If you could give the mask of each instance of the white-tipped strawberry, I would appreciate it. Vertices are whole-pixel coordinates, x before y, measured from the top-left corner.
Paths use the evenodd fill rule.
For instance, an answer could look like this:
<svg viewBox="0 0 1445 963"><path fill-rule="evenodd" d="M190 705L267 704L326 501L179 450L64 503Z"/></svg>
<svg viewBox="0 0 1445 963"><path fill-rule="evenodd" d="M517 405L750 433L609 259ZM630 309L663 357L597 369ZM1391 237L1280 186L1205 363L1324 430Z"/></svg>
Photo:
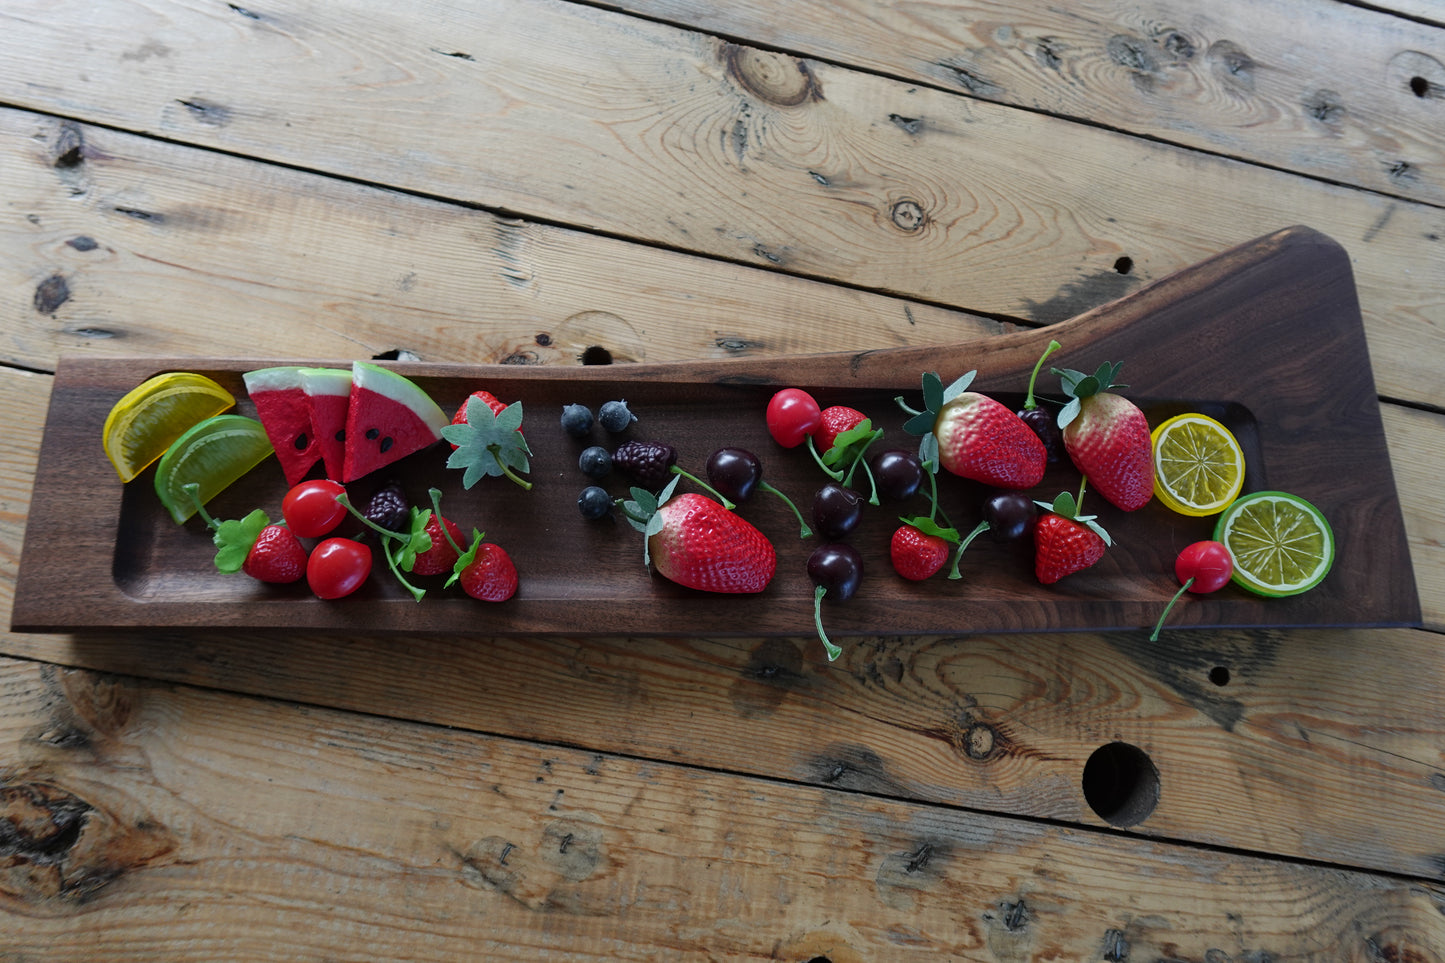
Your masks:
<svg viewBox="0 0 1445 963"><path fill-rule="evenodd" d="M1133 511L1143 507L1154 495L1154 470L1150 430L1146 416L1133 402L1109 389L1129 387L1115 382L1122 363L1105 363L1092 375L1069 369L1050 369L1061 378L1063 390L1070 400L1060 411L1058 419L1066 451L1075 465L1096 491L1112 504L1125 511Z"/></svg>

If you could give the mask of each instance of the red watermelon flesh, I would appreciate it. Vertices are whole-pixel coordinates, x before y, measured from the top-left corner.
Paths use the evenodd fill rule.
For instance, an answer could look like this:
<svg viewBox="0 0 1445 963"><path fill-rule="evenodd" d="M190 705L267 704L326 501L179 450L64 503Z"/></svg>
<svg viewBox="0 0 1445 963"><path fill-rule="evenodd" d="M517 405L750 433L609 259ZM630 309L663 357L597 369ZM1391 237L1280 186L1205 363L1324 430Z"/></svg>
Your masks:
<svg viewBox="0 0 1445 963"><path fill-rule="evenodd" d="M350 370L327 368L303 368L301 372L301 381L308 400L313 431L323 460L327 477L338 482L344 477L345 433L352 379Z"/></svg>
<svg viewBox="0 0 1445 963"><path fill-rule="evenodd" d="M355 361L352 371L352 381L345 432L345 453L342 482L349 483L441 440L441 428L449 424L449 418L423 390L407 378L379 366Z"/></svg>
<svg viewBox="0 0 1445 963"><path fill-rule="evenodd" d="M322 456L312 429L310 406L301 382L300 367L272 367L243 373L243 380L258 417L284 471L288 485L296 485Z"/></svg>

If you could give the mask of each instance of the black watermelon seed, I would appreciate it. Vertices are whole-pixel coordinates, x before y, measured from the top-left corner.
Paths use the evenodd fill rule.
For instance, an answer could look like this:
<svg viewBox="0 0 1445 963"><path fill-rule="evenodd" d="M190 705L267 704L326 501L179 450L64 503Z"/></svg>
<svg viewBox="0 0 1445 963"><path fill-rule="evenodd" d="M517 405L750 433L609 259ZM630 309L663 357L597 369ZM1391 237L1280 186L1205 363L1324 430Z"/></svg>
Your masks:
<svg viewBox="0 0 1445 963"><path fill-rule="evenodd" d="M380 445L380 452L385 453L391 448L394 442L392 437L389 436L382 439Z"/></svg>
<svg viewBox="0 0 1445 963"><path fill-rule="evenodd" d="M309 442L306 433L303 432L298 435L294 441L294 447L299 451L305 450Z"/></svg>
<svg viewBox="0 0 1445 963"><path fill-rule="evenodd" d="M371 427L365 434L366 440L376 440L380 435L379 429L375 427Z"/></svg>
<svg viewBox="0 0 1445 963"><path fill-rule="evenodd" d="M345 429L343 428L336 432L334 437L337 442L345 442Z"/></svg>

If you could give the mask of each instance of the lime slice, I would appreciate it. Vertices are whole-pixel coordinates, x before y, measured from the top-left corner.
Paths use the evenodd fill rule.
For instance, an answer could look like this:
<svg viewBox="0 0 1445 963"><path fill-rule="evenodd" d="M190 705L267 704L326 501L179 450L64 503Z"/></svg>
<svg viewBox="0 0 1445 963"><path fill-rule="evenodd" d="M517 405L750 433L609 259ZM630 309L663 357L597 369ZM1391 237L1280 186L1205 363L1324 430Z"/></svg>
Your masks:
<svg viewBox="0 0 1445 963"><path fill-rule="evenodd" d="M1228 547L1234 559L1233 581L1251 591L1264 596L1279 597L1301 594L1319 584L1330 570L1335 554L1334 540L1330 526L1320 511L1303 498L1279 491L1263 491L1240 497L1223 513L1216 524L1214 538Z"/></svg>
<svg viewBox="0 0 1445 963"><path fill-rule="evenodd" d="M1152 434L1155 474L1155 494L1165 506L1178 513L1190 516L1206 516L1220 513L1235 500L1243 486L1245 466L1243 451L1235 438L1223 424L1202 414L1189 413L1172 417L1158 426Z"/></svg>
<svg viewBox="0 0 1445 963"><path fill-rule="evenodd" d="M180 435L196 424L233 406L236 399L225 389L209 377L189 372L169 372L152 377L126 394L112 407L103 425L103 444L105 452L123 482L128 482L164 454Z"/></svg>
<svg viewBox="0 0 1445 963"><path fill-rule="evenodd" d="M157 468L155 483L158 497L177 523L183 523L195 513L196 505L183 487L193 482L199 486L197 496L204 504L274 452L260 422L240 415L221 414L200 422L180 436L162 457Z"/></svg>

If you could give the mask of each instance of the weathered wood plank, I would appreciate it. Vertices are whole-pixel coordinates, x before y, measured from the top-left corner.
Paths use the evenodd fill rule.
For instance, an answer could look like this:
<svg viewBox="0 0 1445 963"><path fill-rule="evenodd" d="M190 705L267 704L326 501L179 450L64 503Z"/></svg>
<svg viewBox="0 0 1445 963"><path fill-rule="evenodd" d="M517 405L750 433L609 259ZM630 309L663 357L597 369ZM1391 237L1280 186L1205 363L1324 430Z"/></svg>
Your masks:
<svg viewBox="0 0 1445 963"><path fill-rule="evenodd" d="M1383 394L1433 404L1445 403L1436 359L1445 354L1445 305L1436 284L1445 222L1439 209L1340 187L810 61L800 61L611 12L544 0L401 12L385 3L295 4L250 18L229 7L145 6L114 0L106 4L32 3L12 12L14 28L0 35L0 95L10 102L731 259L1001 315L1054 321L1247 239L1302 221L1342 241L1353 255L1374 358ZM88 46L84 72L61 52ZM232 79L241 72L270 81L238 89ZM1070 165L1054 164L1059 144L1068 144Z"/></svg>
<svg viewBox="0 0 1445 963"><path fill-rule="evenodd" d="M943 955L956 959L1445 959L1445 890L1434 884L1176 846L630 759L0 659L0 756L7 760L0 806L13 827L0 862L0 926L9 953L29 959L429 960L477 958L858 960Z"/></svg>
<svg viewBox="0 0 1445 963"><path fill-rule="evenodd" d="M0 356L30 367L53 369L60 354L249 355L261 344L293 357L366 357L399 349L426 360L568 364L600 354L617 362L774 355L967 340L1006 326L962 312L516 219L18 111L0 109L0 190L23 215L0 222L0 287L8 334Z"/></svg>
<svg viewBox="0 0 1445 963"><path fill-rule="evenodd" d="M1440 635L1410 631L1327 632L1166 633L1156 645L1135 634L861 640L831 667L812 640L514 638L470 640L205 633L58 636L5 634L0 650L18 656L780 779L1101 827L1107 825L1082 791L1082 771L1092 752L1117 739L1141 748L1160 772L1160 804L1134 831L1148 835L1323 860L1432 878L1440 873L1442 746ZM8 618L49 378L11 371L0 374L0 405L23 429L0 440L0 611ZM1393 411L1387 422L1398 462L1441 463L1445 418L1409 411L1403 424ZM1440 546L1419 554L1444 512L1438 491L1405 483L1400 473L1417 569L1438 584ZM1441 623L1441 594L1425 592L1426 617ZM1298 818L1303 798L1310 799L1310 819Z"/></svg>
<svg viewBox="0 0 1445 963"><path fill-rule="evenodd" d="M989 0L727 0L619 0L619 8L690 28L942 87L987 100L1074 118L1315 177L1438 205L1445 202L1445 142L1436 134L1445 124L1445 30L1375 10L1329 2L1230 0L1203 5L1176 0L1141 5L1103 0L1067 4Z"/></svg>

